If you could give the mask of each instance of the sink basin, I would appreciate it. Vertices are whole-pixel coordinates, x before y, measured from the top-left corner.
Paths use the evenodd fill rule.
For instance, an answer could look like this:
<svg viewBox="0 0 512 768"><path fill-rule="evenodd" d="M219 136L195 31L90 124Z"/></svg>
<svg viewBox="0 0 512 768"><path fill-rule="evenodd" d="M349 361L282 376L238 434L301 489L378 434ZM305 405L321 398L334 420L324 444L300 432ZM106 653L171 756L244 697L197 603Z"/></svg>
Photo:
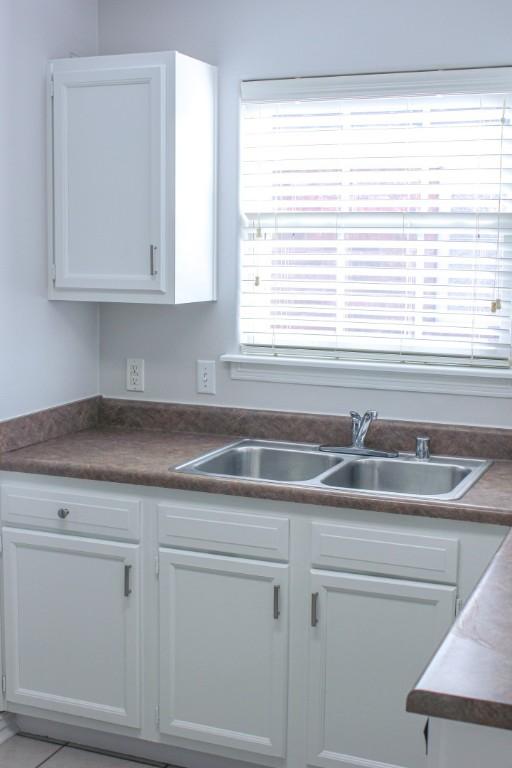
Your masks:
<svg viewBox="0 0 512 768"><path fill-rule="evenodd" d="M214 476L269 482L288 483L321 489L338 489L357 494L368 493L390 497L411 497L442 500L459 499L475 483L492 462L483 460L451 457L433 457L429 460L418 460L413 454L401 454L395 458L365 457L353 454L320 451L316 445L245 439L177 467L178 471Z"/></svg>
<svg viewBox="0 0 512 768"><path fill-rule="evenodd" d="M263 441L244 441L239 444L223 450L211 456L191 463L187 466L202 473L242 478L257 479L284 482L299 482L309 480L322 474L327 470L343 462L342 457L330 454L321 453L310 446L305 447L295 444L268 444Z"/></svg>
<svg viewBox="0 0 512 768"><path fill-rule="evenodd" d="M460 464L431 461L425 462L395 459L380 459L366 458L353 461L331 473L322 480L323 484L331 487L397 494L404 494L418 496L443 496L451 492L471 474L472 468Z"/></svg>

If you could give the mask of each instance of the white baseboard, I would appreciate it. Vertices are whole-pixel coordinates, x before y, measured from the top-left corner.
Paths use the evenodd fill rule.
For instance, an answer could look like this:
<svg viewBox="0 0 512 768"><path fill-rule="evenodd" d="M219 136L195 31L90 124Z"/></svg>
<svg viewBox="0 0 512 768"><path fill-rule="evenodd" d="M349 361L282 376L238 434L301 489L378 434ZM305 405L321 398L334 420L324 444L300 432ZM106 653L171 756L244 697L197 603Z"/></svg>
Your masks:
<svg viewBox="0 0 512 768"><path fill-rule="evenodd" d="M31 736L49 738L99 750L130 756L143 760L150 760L185 768L268 768L276 765L276 760L272 758L264 759L264 764L233 759L210 754L206 751L202 752L185 749L126 736L114 734L37 718L20 714L16 714L16 720L20 732Z"/></svg>

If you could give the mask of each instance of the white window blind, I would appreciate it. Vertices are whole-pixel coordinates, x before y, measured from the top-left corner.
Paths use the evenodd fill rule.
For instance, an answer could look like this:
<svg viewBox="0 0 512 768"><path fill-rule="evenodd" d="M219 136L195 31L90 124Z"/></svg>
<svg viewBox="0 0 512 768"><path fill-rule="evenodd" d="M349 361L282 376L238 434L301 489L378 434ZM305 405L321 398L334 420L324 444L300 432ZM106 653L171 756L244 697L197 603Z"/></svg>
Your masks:
<svg viewBox="0 0 512 768"><path fill-rule="evenodd" d="M243 351L374 359L473 365L510 366L511 346L512 212L512 91L491 92L396 94L314 98L314 79L308 79L308 98L246 100L242 105L241 193L243 228L241 255L240 332Z"/></svg>

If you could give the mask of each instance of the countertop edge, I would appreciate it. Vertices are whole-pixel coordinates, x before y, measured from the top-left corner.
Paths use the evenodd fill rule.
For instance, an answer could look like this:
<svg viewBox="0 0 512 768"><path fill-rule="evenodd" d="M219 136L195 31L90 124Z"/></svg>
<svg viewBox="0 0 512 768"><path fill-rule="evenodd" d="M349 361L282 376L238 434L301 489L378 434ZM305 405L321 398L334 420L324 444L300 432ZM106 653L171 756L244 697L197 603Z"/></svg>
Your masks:
<svg viewBox="0 0 512 768"><path fill-rule="evenodd" d="M109 482L146 487L155 487L164 490L177 490L273 501L297 503L343 509L373 510L384 513L500 525L507 527L512 526L512 508L505 511L499 508L474 506L457 504L457 500L451 501L423 501L415 499L389 499L370 494L352 495L341 490L332 490L288 484L229 479L176 471L172 466L164 474L161 470L153 472L144 469L137 473L131 468L126 470L106 464L100 467L67 461L62 463L49 460L16 458L14 452L0 455L0 471Z"/></svg>
<svg viewBox="0 0 512 768"><path fill-rule="evenodd" d="M418 681L407 697L406 711L430 716L504 729L512 730L512 657L510 639L512 632L512 532L509 532L472 593L466 605L454 623Z"/></svg>
<svg viewBox="0 0 512 768"><path fill-rule="evenodd" d="M427 690L417 688L410 692L407 698L406 710L411 713L443 719L508 730L512 730L512 703L502 702L476 698L468 699L462 696L445 693L440 694ZM461 710L465 713L461 717Z"/></svg>

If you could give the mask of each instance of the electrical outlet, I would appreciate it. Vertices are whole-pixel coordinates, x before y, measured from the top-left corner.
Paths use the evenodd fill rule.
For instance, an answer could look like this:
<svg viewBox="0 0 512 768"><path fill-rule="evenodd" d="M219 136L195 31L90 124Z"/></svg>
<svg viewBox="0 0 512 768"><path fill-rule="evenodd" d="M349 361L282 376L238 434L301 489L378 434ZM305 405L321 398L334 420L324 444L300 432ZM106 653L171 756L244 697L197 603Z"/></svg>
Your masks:
<svg viewBox="0 0 512 768"><path fill-rule="evenodd" d="M196 373L197 381L197 392L203 394L215 394L216 390L215 361L198 360L197 363Z"/></svg>
<svg viewBox="0 0 512 768"><path fill-rule="evenodd" d="M140 392L144 391L144 359L128 358L126 362L126 390L131 391L138 391Z"/></svg>

